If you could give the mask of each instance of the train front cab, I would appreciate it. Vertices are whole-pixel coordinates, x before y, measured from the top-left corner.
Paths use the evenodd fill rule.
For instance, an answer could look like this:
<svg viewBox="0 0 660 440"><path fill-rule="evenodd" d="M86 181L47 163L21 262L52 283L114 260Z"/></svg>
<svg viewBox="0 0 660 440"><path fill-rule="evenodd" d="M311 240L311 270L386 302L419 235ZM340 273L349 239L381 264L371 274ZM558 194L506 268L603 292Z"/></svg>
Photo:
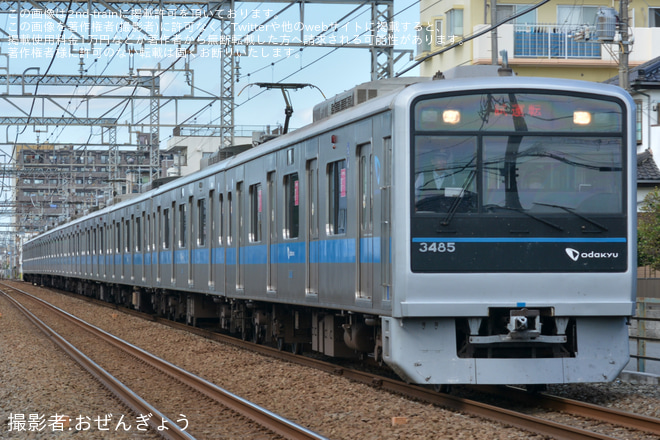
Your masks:
<svg viewBox="0 0 660 440"><path fill-rule="evenodd" d="M394 202L408 209L393 209L394 223L407 233L395 236L394 248L406 250L394 253L394 289L393 315L382 319L384 360L411 383L534 384L612 381L629 361L627 320L634 310L636 265L634 113L630 97L620 89L566 81L546 81L544 90L533 79L499 78L464 83L465 89L453 87L447 92L439 84L437 93L423 95L410 86L398 109L408 114L397 127L410 148L398 148L395 163L408 164L395 169L395 180L408 183L398 187ZM431 156L439 152L445 155L444 181L452 180L451 186L426 192L418 191L425 174L433 169Z"/></svg>

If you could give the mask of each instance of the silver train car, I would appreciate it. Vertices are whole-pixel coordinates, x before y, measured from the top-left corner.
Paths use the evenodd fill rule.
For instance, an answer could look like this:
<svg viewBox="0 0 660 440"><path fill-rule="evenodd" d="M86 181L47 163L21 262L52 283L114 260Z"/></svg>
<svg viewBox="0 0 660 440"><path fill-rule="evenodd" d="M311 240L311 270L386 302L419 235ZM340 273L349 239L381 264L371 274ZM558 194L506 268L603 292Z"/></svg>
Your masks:
<svg viewBox="0 0 660 440"><path fill-rule="evenodd" d="M634 103L624 90L603 84L542 78L498 77L469 79L424 81L367 101L151 191L47 231L23 245L24 280L77 292L197 325L214 326L258 342L272 342L282 349L311 350L330 356L370 358L387 364L406 381L423 384L538 384L612 381L629 361L627 322L634 311L636 274L635 149Z"/></svg>

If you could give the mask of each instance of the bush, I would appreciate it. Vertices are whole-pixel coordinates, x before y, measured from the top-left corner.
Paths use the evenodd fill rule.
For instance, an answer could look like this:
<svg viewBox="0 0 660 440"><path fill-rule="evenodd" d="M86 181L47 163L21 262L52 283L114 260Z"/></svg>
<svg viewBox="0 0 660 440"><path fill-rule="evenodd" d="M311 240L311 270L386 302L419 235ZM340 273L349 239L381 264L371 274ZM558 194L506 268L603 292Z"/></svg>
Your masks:
<svg viewBox="0 0 660 440"><path fill-rule="evenodd" d="M656 270L660 270L660 191L657 187L646 196L641 207L641 211L638 215L638 266L649 266Z"/></svg>

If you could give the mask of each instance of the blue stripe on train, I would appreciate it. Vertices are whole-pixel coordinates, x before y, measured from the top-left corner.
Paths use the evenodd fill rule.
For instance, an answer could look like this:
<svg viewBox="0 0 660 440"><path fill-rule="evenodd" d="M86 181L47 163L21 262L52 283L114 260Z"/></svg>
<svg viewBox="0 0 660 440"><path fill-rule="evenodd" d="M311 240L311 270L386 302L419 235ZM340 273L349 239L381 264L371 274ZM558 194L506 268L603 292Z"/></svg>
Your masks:
<svg viewBox="0 0 660 440"><path fill-rule="evenodd" d="M302 264L306 262L308 257L310 263L355 263L358 250L355 239L312 240L309 244L309 253L306 242L291 242L274 244L270 246L271 256L271 263L282 264ZM154 253L137 254L133 255L134 264L172 264L173 260L176 265L187 264L192 257L193 264L208 265L210 255L212 264L220 264L235 265L237 261L237 249L233 247L219 247L211 249L210 254L208 248L186 250L188 249L160 251L156 260ZM240 263L250 265L265 265L268 261L268 245L242 246L239 251ZM360 238L360 263L381 263L381 246L380 237ZM125 264L130 264L131 254L118 255L114 254L114 264L119 265L123 259ZM107 264L112 264L113 256L108 256L106 260Z"/></svg>

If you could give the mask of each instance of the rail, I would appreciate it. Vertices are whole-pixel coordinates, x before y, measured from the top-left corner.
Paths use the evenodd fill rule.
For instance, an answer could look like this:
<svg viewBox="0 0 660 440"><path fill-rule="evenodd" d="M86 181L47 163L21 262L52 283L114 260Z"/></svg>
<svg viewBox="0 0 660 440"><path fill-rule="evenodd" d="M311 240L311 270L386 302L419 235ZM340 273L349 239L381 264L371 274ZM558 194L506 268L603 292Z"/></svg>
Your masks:
<svg viewBox="0 0 660 440"><path fill-rule="evenodd" d="M28 318L112 392L138 414L158 414L158 419L168 421L169 431L158 431L162 437L172 440L194 440L195 437L184 431L171 421L155 407L149 404L72 346L55 332L44 324L26 308L13 298L5 293L5 289L11 289L36 301L58 315L77 325L87 332L134 357L143 363L151 366L214 401L259 424L273 433L287 439L326 440L326 438L211 383L114 336L77 318L45 301L11 285L0 283L0 294L3 294L23 312ZM158 429L158 424L152 420L148 422L154 429Z"/></svg>

